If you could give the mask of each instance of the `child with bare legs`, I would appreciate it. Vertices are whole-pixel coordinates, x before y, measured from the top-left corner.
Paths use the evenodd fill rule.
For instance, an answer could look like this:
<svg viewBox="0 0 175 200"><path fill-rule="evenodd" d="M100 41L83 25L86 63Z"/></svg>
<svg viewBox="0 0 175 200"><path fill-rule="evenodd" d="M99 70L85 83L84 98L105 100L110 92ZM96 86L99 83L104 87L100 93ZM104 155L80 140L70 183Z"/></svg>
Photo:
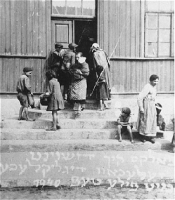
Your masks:
<svg viewBox="0 0 175 200"><path fill-rule="evenodd" d="M64 109L64 101L61 92L60 85L56 77L56 73L52 70L50 70L46 72L46 76L49 82L49 84L47 88L47 92L45 94L49 96L48 107L47 106L47 111L52 111L52 117L53 125L50 130L49 128L48 131L55 131L60 128L58 124L58 115L57 111Z"/></svg>
<svg viewBox="0 0 175 200"><path fill-rule="evenodd" d="M117 120L117 131L119 138L119 142L122 142L122 133L127 132L128 132L130 136L130 140L132 144L134 141L133 142L132 128L132 124L129 122L130 118L131 111L130 108L126 107L125 107L121 109L121 113L118 119ZM117 135L116 136L117 138Z"/></svg>

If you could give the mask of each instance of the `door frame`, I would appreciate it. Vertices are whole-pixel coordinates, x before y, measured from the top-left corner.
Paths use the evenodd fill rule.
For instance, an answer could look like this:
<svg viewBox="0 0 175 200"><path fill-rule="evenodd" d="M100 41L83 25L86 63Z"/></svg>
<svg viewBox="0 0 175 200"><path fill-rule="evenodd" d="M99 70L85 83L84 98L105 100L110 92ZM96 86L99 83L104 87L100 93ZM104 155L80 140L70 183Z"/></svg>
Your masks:
<svg viewBox="0 0 175 200"><path fill-rule="evenodd" d="M69 40L68 44L64 44L65 43L59 42L62 44L63 44L63 48L66 49L68 48L68 45L70 43L74 42L74 25L73 20L69 19L71 20L58 19L56 20L52 20L51 23L52 24L51 27L52 27L51 30L51 45L53 49L55 48L54 43L55 45L55 33L56 29L55 28L56 24L57 24L61 25L59 24L67 25L69 26L69 30L67 31L69 31L68 35L69 39L67 40Z"/></svg>

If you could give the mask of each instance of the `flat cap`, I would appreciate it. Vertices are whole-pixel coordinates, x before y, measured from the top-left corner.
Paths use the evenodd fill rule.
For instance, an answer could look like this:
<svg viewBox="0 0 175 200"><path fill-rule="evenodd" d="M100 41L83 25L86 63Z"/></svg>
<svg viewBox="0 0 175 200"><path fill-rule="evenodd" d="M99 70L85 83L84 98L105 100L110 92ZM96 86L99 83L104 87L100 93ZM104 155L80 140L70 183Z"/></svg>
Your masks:
<svg viewBox="0 0 175 200"><path fill-rule="evenodd" d="M33 71L32 67L24 67L23 70L23 72L28 72Z"/></svg>
<svg viewBox="0 0 175 200"><path fill-rule="evenodd" d="M60 43L55 43L55 48L63 48L63 45Z"/></svg>
<svg viewBox="0 0 175 200"><path fill-rule="evenodd" d="M71 43L68 45L69 49L73 49L77 47L78 45L74 43Z"/></svg>

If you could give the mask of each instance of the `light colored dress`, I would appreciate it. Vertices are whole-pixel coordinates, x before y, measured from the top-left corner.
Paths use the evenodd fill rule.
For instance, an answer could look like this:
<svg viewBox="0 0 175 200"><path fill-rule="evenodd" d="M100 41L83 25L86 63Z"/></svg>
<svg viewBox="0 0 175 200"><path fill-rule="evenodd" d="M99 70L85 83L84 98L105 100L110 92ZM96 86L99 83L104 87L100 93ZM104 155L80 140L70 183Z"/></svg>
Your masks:
<svg viewBox="0 0 175 200"><path fill-rule="evenodd" d="M149 83L145 85L143 89L140 93L138 97L138 104L139 108L138 121L137 127L140 135L149 136L155 137L156 135L156 128L157 124L156 117L156 109L155 105L156 91L156 86L153 86ZM144 108L144 114L140 113L140 109Z"/></svg>
<svg viewBox="0 0 175 200"><path fill-rule="evenodd" d="M48 91L50 95L48 104L47 111L56 111L64 109L64 101L61 93L60 86L60 85L56 78L52 78L49 82L49 84L47 88L47 93Z"/></svg>

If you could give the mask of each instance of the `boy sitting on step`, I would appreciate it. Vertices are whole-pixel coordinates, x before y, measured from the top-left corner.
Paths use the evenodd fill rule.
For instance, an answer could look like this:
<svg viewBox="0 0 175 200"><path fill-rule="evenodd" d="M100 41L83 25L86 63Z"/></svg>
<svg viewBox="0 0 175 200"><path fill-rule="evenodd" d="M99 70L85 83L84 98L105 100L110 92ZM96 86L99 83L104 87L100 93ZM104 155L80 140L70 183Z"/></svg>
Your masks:
<svg viewBox="0 0 175 200"><path fill-rule="evenodd" d="M117 120L117 132L119 136L119 142L122 142L122 139L121 134L125 132L128 132L130 136L130 140L132 144L134 141L133 142L132 127L133 127L131 123L129 122L130 120L131 111L130 108L126 107L124 107L121 109L121 113L118 119ZM117 134L116 137L117 139Z"/></svg>

